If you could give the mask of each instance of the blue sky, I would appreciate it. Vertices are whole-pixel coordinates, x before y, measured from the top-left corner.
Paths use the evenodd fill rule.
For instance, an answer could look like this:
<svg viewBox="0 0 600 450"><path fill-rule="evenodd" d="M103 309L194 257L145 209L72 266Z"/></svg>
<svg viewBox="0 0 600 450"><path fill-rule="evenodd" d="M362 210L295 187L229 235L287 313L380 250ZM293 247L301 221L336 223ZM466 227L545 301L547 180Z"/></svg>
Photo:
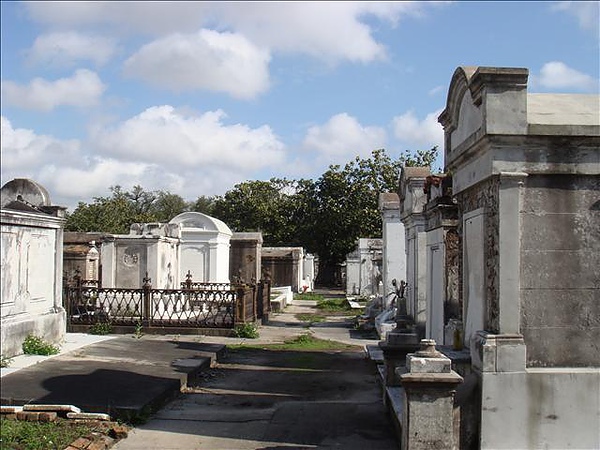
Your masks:
<svg viewBox="0 0 600 450"><path fill-rule="evenodd" d="M167 190L191 201L201 195L221 195L241 181L275 177L318 178L330 164L344 164L356 156L367 157L373 149L385 148L390 155L442 145L443 130L436 120L445 105L448 86L454 70L461 65L529 68L529 92L598 93L600 74L599 2L104 2L1 2L1 128L2 184L16 177L30 177L47 187L55 204L73 207L96 196L109 195L109 187L118 184L128 189L137 183L149 190Z"/></svg>

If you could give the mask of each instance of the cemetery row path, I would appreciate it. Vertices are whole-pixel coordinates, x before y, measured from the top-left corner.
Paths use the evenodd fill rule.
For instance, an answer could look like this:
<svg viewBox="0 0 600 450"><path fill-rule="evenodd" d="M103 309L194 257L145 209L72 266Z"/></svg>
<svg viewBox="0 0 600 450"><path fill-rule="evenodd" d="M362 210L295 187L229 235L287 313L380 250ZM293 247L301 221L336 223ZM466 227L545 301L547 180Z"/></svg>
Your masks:
<svg viewBox="0 0 600 450"><path fill-rule="evenodd" d="M149 421L130 432L129 437L113 446L115 450L151 449L172 450L210 449L214 450L339 448L344 449L398 449L391 422L385 412L375 364L367 358L364 346L377 344L377 339L366 339L353 333L351 317L329 316L327 320L307 328L307 324L298 319L297 314L313 314L318 312L307 301L299 305L295 302L282 313L272 314L269 325L260 326L260 338L245 340L251 348L230 348L227 355L213 367L203 372L199 381L152 416ZM270 349L259 345L281 342L308 332L316 337L354 345L352 349L321 351L286 351ZM203 341L231 345L233 338L203 337Z"/></svg>

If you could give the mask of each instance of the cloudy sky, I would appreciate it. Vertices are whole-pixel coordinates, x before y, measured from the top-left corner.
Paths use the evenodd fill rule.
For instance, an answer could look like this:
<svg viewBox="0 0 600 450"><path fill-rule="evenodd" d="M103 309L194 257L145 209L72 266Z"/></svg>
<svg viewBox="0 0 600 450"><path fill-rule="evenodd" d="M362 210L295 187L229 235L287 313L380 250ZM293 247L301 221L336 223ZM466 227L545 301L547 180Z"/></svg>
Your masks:
<svg viewBox="0 0 600 450"><path fill-rule="evenodd" d="M166 190L192 201L200 195L221 195L241 181L268 179L272 177L317 178L332 164L343 164L358 155L367 157L373 149L384 148L392 155L442 145L442 130L436 119L444 107L450 78L458 65L473 65L529 68L529 92L599 93L599 11L597 2L112 2L1 2L1 184L17 177L33 178L49 190L53 203L73 207L96 196L109 195L109 187L118 184L127 189L138 183L148 190Z"/></svg>

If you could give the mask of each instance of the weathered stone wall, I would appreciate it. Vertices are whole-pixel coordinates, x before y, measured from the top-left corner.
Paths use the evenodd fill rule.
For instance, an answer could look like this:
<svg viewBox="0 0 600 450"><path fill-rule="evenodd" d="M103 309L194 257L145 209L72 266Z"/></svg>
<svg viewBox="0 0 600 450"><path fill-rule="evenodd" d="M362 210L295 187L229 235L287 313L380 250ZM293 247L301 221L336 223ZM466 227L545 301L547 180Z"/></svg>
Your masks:
<svg viewBox="0 0 600 450"><path fill-rule="evenodd" d="M484 302L485 307L484 316L484 329L493 332L498 332L499 325L498 318L499 307L498 288L498 267L499 225L498 206L499 182L498 177L492 177L457 195L460 218L479 209L483 209L484 216L483 221L484 243L484 267L480 268L469 267L469 270L483 270L483 278L485 282L484 293L485 297ZM464 251L457 254L460 274L468 274L464 267ZM464 276L458 278L459 297L464 301L465 295ZM460 219L458 223L458 234L461 238L461 248L463 247L464 233L464 220ZM463 319L466 314L463 310Z"/></svg>
<svg viewBox="0 0 600 450"><path fill-rule="evenodd" d="M50 342L59 343L63 338L66 331L66 318L62 303L62 226L65 219L38 214L3 209L1 213L1 243L2 259L0 292L1 314L1 354L7 358L22 353L21 345L28 334L35 334Z"/></svg>
<svg viewBox="0 0 600 450"><path fill-rule="evenodd" d="M273 287L291 286L293 292L299 292L302 283L303 275L303 249L299 247L263 247L261 253L261 259L262 269L270 273Z"/></svg>
<svg viewBox="0 0 600 450"><path fill-rule="evenodd" d="M529 175L526 179L526 193L523 197L523 206L521 214L521 329L527 348L527 366L597 366L600 359L600 237L600 177L579 175Z"/></svg>
<svg viewBox="0 0 600 450"><path fill-rule="evenodd" d="M600 374L598 369L584 368L566 370L561 368L537 368L522 372L484 373L482 380L482 407L484 412L481 416L481 438L479 448L499 450L526 449L600 449L600 434L597 427L600 422Z"/></svg>
<svg viewBox="0 0 600 450"><path fill-rule="evenodd" d="M238 277L245 282L250 283L252 279L258 280L262 277L261 270L261 251L263 240L261 233L233 233L230 243L229 274L230 280L234 281Z"/></svg>

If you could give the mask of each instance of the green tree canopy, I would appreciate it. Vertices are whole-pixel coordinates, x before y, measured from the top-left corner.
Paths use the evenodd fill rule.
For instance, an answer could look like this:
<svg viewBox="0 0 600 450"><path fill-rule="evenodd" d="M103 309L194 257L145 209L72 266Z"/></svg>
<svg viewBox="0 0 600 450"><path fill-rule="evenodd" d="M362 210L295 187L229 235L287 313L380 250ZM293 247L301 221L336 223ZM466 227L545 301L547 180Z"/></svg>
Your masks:
<svg viewBox="0 0 600 450"><path fill-rule="evenodd" d="M130 191L125 191L118 185L110 187L111 195L106 197L95 197L91 203L80 202L73 212L67 214L65 227L65 231L74 231L87 232L91 231L121 234L127 234L132 223L142 223L162 221L168 221L178 214L188 209L186 202L178 195L162 191L154 192L144 190L141 186L137 185Z"/></svg>
<svg viewBox="0 0 600 450"><path fill-rule="evenodd" d="M298 182L285 179L272 178L268 181L248 181L238 184L224 195L215 198L212 210L215 217L223 221L234 231L261 231L266 245L277 246L288 246L297 243L296 230L291 217L295 208L295 192Z"/></svg>
<svg viewBox="0 0 600 450"><path fill-rule="evenodd" d="M413 154L406 152L394 160L382 149L373 151L368 159L357 157L343 167L333 165L309 187L310 191L304 195L310 199L305 214L304 224L299 233L307 249L319 255L319 283L327 285L334 283L335 267L345 260L346 255L353 250L359 238L380 237L382 230L382 221L378 206L379 192L397 192L401 168L405 166L430 166L436 158L438 148L434 147L430 150L422 151Z"/></svg>

